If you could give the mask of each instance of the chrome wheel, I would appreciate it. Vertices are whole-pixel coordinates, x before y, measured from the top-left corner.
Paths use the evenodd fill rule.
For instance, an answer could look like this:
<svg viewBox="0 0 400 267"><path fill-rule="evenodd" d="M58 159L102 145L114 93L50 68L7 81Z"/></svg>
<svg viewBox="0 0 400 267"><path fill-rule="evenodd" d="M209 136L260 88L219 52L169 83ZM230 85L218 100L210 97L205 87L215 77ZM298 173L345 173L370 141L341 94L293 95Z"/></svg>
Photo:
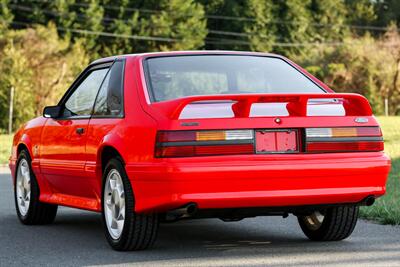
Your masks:
<svg viewBox="0 0 400 267"><path fill-rule="evenodd" d="M104 208L104 212L106 224L109 233L113 239L117 239L120 237L123 230L125 219L125 196L123 183L122 178L119 172L115 169L111 169L108 174L106 178L104 192Z"/></svg>
<svg viewBox="0 0 400 267"><path fill-rule="evenodd" d="M324 216L321 212L317 211L316 211L311 214L311 215L303 217L303 221L306 223L310 230L318 230L321 226L323 222L324 218Z"/></svg>
<svg viewBox="0 0 400 267"><path fill-rule="evenodd" d="M29 165L26 159L21 159L18 166L16 181L16 195L17 199L18 209L22 216L25 216L28 212L30 204L31 196L31 185L30 172Z"/></svg>

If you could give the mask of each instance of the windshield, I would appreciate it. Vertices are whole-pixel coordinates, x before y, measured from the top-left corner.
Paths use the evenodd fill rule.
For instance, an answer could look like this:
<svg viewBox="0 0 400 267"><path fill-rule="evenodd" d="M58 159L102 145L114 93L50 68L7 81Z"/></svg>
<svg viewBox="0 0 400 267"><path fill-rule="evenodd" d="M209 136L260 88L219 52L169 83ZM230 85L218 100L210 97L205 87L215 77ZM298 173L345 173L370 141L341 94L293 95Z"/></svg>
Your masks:
<svg viewBox="0 0 400 267"><path fill-rule="evenodd" d="M150 93L154 101L161 101L196 95L241 94L286 93L323 93L324 91L308 78L285 61L276 57L251 56L237 55L186 55L184 56L172 56L148 58L146 62L147 67L146 71Z"/></svg>

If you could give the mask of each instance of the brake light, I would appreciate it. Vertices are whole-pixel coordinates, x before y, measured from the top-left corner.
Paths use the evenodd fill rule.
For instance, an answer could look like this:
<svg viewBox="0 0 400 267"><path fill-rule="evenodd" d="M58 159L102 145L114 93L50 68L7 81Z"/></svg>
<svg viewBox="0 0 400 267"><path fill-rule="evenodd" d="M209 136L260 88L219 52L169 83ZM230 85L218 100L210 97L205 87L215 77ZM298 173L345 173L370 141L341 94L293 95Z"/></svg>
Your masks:
<svg viewBox="0 0 400 267"><path fill-rule="evenodd" d="M317 152L321 153L328 152L338 152L383 151L384 147L382 135L381 131L379 127L340 127L336 128L306 128L306 152L316 153Z"/></svg>
<svg viewBox="0 0 400 267"><path fill-rule="evenodd" d="M254 153L254 130L226 130L224 131L162 131L157 133L157 141L155 153L155 157L185 157L219 155L246 154L250 154Z"/></svg>

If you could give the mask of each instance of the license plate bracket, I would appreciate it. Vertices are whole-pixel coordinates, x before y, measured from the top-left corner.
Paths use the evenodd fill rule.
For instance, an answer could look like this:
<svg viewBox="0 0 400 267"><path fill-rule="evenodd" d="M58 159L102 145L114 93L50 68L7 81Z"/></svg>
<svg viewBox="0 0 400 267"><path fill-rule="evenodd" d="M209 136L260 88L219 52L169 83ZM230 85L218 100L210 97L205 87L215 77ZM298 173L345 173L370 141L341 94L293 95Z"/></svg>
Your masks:
<svg viewBox="0 0 400 267"><path fill-rule="evenodd" d="M263 130L255 130L256 142L256 153L260 154L273 153L299 153L298 129L265 129Z"/></svg>

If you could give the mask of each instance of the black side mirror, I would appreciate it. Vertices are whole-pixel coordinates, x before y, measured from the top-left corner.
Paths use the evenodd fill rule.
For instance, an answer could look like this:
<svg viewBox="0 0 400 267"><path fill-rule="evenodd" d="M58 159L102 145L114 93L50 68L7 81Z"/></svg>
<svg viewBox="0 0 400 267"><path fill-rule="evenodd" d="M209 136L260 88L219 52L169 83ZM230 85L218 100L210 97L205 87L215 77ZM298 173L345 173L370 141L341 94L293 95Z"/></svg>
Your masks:
<svg viewBox="0 0 400 267"><path fill-rule="evenodd" d="M61 108L60 106L48 106L44 108L43 115L46 118L58 118L60 116Z"/></svg>

